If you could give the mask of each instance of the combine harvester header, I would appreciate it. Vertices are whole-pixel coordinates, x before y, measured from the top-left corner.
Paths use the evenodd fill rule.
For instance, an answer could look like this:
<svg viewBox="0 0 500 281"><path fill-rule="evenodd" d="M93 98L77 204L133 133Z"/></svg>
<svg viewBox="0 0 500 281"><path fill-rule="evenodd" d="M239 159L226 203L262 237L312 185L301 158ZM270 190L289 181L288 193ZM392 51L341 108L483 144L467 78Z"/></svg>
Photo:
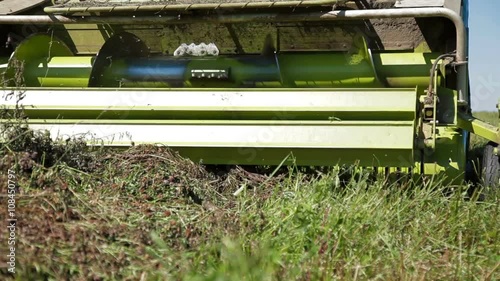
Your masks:
<svg viewBox="0 0 500 281"><path fill-rule="evenodd" d="M492 165L485 176L498 181L498 159L496 147L500 140L499 129L471 117L468 74L467 1L451 0L346 1L342 0L280 1L109 0L29 1L2 0L0 8L0 39L7 44L0 52L0 68L3 96L1 104L12 112L21 104L31 128L49 130L53 138L83 136L92 144L119 146L147 143L167 145L193 160L209 164L274 165L280 164L315 165L357 164L386 173L407 173L417 175L446 175L447 182L460 183L465 179L469 131L493 141L487 149Z"/></svg>

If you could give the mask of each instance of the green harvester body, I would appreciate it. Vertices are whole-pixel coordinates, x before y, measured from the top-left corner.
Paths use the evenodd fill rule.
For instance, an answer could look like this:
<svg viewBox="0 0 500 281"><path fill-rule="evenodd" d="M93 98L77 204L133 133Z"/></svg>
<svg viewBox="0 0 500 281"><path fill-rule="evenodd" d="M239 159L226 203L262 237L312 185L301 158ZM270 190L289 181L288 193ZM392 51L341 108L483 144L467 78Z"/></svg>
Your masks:
<svg viewBox="0 0 500 281"><path fill-rule="evenodd" d="M62 139L81 135L89 144L122 147L141 144L166 145L197 162L208 164L325 166L354 164L363 167L372 167L380 173L443 176L446 182L461 184L466 178L469 133L474 133L500 144L500 130L471 116L467 60L467 30L465 21L468 1L457 0L347 1L328 0L296 1L114 1L20 1L17 11L5 12L10 0L4 0L0 13L0 39L6 41L6 50L0 51L0 78L3 107L12 112L22 105L30 127L49 131L52 137Z"/></svg>

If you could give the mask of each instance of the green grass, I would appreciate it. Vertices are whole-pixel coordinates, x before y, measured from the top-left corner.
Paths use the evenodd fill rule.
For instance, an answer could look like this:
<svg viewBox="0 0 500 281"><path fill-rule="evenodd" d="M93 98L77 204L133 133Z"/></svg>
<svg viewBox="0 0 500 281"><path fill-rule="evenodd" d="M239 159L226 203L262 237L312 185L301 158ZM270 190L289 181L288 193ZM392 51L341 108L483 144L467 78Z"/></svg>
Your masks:
<svg viewBox="0 0 500 281"><path fill-rule="evenodd" d="M500 223L498 192L483 202L467 199L465 190L452 190L438 185L388 184L382 179L370 181L369 174L360 173L341 185L342 169L334 169L325 173L302 173L294 169L271 178L236 169L217 174L181 158L163 148L138 147L121 154L98 154L100 163L87 173L60 164L47 168L35 163L31 172L18 171L21 193L18 197L18 212L21 228L18 234L18 280L64 280L289 280L499 280L500 248L498 237ZM16 164L24 155L9 153L2 158L3 167ZM5 195L4 177L6 173L2 173L1 190ZM0 212L4 218L6 209L2 208Z"/></svg>
<svg viewBox="0 0 500 281"><path fill-rule="evenodd" d="M0 194L7 194L7 169L14 168L20 189L17 198L16 214L18 218L16 275L10 275L5 267L6 255L0 255L0 277L21 280L500 280L499 190L490 193L484 201L477 201L477 193L470 197L466 186L457 187L441 186L438 181L417 184L409 181L390 183L384 178L373 178L367 171L350 175L348 169L338 167L327 170L305 171L295 168L281 169L271 176L233 167L206 168L195 164L162 147L140 146L119 153L85 149L77 139L63 146L51 143L45 135L20 130L12 133L16 141L0 148ZM498 123L497 115L479 112L478 117ZM485 141L472 138L472 144L478 152ZM7 208L1 207L0 217L7 217ZM7 228L1 227L0 237L7 237ZM2 254L7 245L5 238L0 247Z"/></svg>

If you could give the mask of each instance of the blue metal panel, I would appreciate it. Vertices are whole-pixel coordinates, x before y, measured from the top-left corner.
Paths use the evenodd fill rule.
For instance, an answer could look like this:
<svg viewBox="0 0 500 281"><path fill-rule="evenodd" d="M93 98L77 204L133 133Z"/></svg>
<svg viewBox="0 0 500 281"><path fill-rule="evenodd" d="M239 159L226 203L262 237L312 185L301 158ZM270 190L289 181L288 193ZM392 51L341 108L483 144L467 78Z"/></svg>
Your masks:
<svg viewBox="0 0 500 281"><path fill-rule="evenodd" d="M463 0L462 7L462 16L467 32L467 38L469 38L469 0ZM470 146L470 132L468 132L464 130L464 134L463 135L464 139L464 143L466 151L468 151L468 147ZM467 47L467 57L469 54L469 50L468 46ZM468 91L469 91L468 95L470 96L470 86ZM467 45L470 45L468 40L467 40ZM469 84L470 85L470 81Z"/></svg>
<svg viewBox="0 0 500 281"><path fill-rule="evenodd" d="M463 15L463 19L466 26L468 29L469 13L469 0L463 0L463 12L462 10Z"/></svg>

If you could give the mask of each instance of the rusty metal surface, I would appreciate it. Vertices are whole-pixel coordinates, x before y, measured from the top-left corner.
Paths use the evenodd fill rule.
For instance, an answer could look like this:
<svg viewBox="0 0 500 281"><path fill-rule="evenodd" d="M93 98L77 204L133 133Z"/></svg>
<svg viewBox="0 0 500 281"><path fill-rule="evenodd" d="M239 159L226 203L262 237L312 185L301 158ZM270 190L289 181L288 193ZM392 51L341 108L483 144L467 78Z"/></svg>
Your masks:
<svg viewBox="0 0 500 281"><path fill-rule="evenodd" d="M293 1L306 3L323 2L337 2L341 5L370 5L375 7L380 6L393 6L398 3L398 0L320 0L68 0L55 0L55 4L59 6L80 6L84 7L95 6L97 7L102 6L117 6L140 5L166 5L189 4L212 4L235 3L263 3L286 2L291 2Z"/></svg>
<svg viewBox="0 0 500 281"><path fill-rule="evenodd" d="M0 1L0 15L2 15L17 14L35 7L45 3L46 2L48 2L48 0L2 0L4 1Z"/></svg>
<svg viewBox="0 0 500 281"><path fill-rule="evenodd" d="M196 6L211 5L219 5L223 7L224 5L231 4L242 5L242 7L248 4L267 4L272 5L276 3L283 3L288 2L297 5L298 2L301 6L311 4L311 5L326 4L332 4L336 2L344 2L344 0L270 0L133 0L129 1L119 0L72 0L68 1L62 0L64 1L55 1L56 7L115 7L138 6L179 6L192 5Z"/></svg>
<svg viewBox="0 0 500 281"><path fill-rule="evenodd" d="M195 33L204 34L217 32L209 37L214 41L223 41L219 37L230 37L226 34L227 24L236 25L243 27L247 24L279 23L271 24L265 34L276 34L277 28L283 37L283 48L298 49L311 49L307 46L298 46L291 41L299 41L303 44L316 44L318 49L326 49L345 50L349 48L350 34L364 34L371 49L376 50L407 50L414 49L419 51L448 52L453 50L456 38L460 38L464 42L463 32L460 28L460 36L455 38L452 23L442 18L434 18L418 19L408 16L402 18L399 14L405 11L409 12L416 17L428 17L434 15L438 17L448 16L450 10L441 8L399 9L369 9L362 11L365 7L358 7L362 10L322 13L299 13L231 15L193 16L186 15L179 18L175 16L145 16L132 18L124 16L106 17L22 16L0 16L0 24L49 23L62 24L72 23L87 24L91 23L98 24L106 23L112 34L114 29L130 31L146 41L150 41L148 37L157 44L147 44L156 52L165 52L175 47L180 39L187 37L197 38L197 36L186 36ZM254 30L243 31L239 38L245 38L255 34L263 34ZM262 40L265 36L253 39L255 45L262 46ZM346 20L342 33L337 31L341 24L338 20ZM419 15L425 11L433 11L432 15ZM283 27L284 22L288 26L295 24L295 28ZM311 21L302 27L300 22ZM221 27L216 28L212 25L218 23ZM367 12L369 17L362 19ZM443 45L443 40L450 43ZM320 25L315 27L310 25Z"/></svg>
<svg viewBox="0 0 500 281"><path fill-rule="evenodd" d="M395 3L395 7L400 8L404 8L427 7L445 7L450 9L458 13L460 13L461 9L462 0L400 0Z"/></svg>
<svg viewBox="0 0 500 281"><path fill-rule="evenodd" d="M55 3L61 6L82 6L86 7L91 6L110 6L117 5L115 6L138 5L162 5L185 4L208 4L213 3L217 4L222 3L245 3L266 2L270 3L275 2L280 2L291 1L289 0L225 0L134 0L130 1L118 0L72 0L68 1L56 1ZM303 2L313 2L317 0L303 0Z"/></svg>

